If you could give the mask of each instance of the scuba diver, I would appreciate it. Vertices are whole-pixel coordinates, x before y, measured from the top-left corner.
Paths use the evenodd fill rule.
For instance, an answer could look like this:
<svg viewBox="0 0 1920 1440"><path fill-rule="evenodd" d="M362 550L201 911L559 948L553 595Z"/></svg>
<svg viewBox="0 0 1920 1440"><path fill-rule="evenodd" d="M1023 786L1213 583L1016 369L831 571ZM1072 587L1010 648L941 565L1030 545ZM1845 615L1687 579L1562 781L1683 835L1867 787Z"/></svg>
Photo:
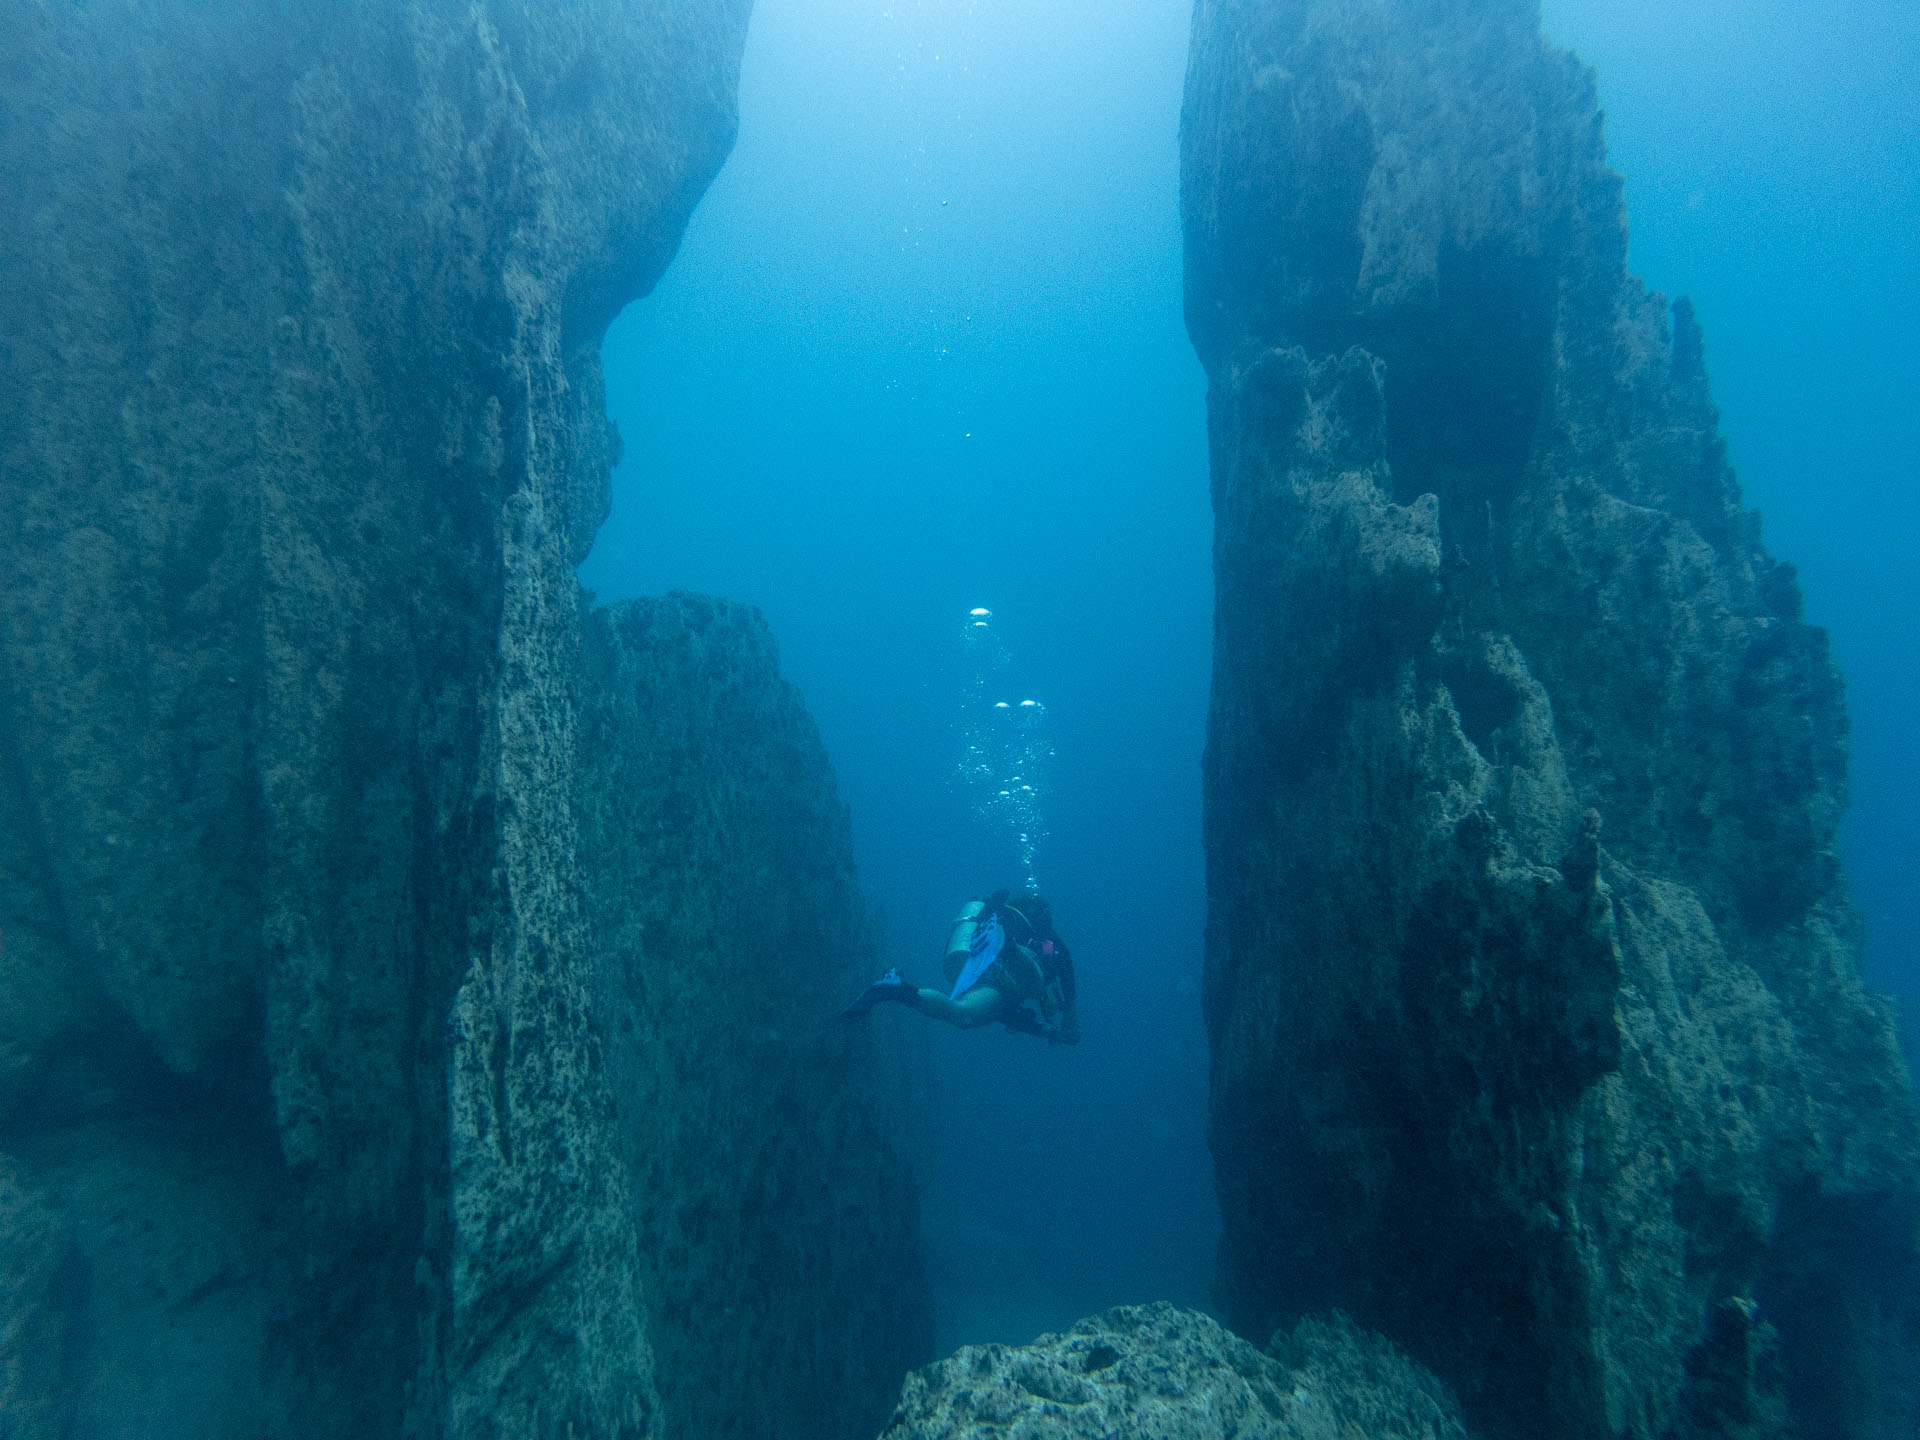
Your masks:
<svg viewBox="0 0 1920 1440"><path fill-rule="evenodd" d="M1052 927L1048 902L1032 890L1016 895L1003 888L985 900L970 901L953 923L944 965L951 992L913 986L892 968L841 1012L848 1021L862 1018L881 1002L898 1002L956 1027L970 1029L996 1022L1057 1044L1078 1044L1075 981L1070 952Z"/></svg>

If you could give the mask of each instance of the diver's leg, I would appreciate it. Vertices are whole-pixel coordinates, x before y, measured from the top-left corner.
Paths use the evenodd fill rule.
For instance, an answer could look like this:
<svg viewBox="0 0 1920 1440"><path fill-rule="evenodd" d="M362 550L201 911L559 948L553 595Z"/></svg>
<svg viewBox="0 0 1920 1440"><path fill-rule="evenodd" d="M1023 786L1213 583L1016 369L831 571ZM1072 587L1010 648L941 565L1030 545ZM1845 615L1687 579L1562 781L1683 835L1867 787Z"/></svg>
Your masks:
<svg viewBox="0 0 1920 1440"><path fill-rule="evenodd" d="M977 1028L998 1019L1003 1000L1002 993L993 986L977 985L958 1000L951 999L942 991L926 988L918 989L915 1006L931 1017L962 1029Z"/></svg>

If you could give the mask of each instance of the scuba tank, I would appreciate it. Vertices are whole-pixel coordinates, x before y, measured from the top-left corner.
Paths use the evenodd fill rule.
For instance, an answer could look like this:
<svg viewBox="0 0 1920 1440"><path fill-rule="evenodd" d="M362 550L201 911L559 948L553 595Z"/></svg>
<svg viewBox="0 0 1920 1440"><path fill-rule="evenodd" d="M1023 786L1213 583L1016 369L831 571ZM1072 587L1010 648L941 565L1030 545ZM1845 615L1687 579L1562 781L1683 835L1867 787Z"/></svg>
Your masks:
<svg viewBox="0 0 1920 1440"><path fill-rule="evenodd" d="M954 920L946 950L943 968L950 983L957 981L971 957L973 942L979 929L986 919L986 905L984 901L972 900L965 905Z"/></svg>
<svg viewBox="0 0 1920 1440"><path fill-rule="evenodd" d="M1032 989L1036 994L1045 990L1046 974L1034 952L1025 947L1022 937L1033 938L1033 925L1022 912L1006 903L1008 893L1003 890L984 901L971 901L960 911L951 930L943 968L953 985L950 998L957 1000L976 984L998 960L1013 964L1024 963L1031 976L1031 981L1015 981L1016 987Z"/></svg>

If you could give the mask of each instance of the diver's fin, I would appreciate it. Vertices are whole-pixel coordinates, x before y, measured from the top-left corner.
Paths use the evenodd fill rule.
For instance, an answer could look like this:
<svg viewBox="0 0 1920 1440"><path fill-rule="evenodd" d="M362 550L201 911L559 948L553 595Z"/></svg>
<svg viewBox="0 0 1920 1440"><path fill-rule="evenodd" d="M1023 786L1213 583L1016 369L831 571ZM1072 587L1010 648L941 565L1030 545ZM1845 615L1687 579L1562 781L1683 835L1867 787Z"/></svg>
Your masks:
<svg viewBox="0 0 1920 1440"><path fill-rule="evenodd" d="M1005 944L1005 934L996 915L976 929L970 945L970 958L962 970L950 995L950 999L957 1000L976 984L999 956Z"/></svg>
<svg viewBox="0 0 1920 1440"><path fill-rule="evenodd" d="M897 968L893 968L854 999L842 1012L842 1018L850 1021L859 1019L871 1011L875 1005L887 1000L904 1000L907 995L915 993L914 987L908 985Z"/></svg>

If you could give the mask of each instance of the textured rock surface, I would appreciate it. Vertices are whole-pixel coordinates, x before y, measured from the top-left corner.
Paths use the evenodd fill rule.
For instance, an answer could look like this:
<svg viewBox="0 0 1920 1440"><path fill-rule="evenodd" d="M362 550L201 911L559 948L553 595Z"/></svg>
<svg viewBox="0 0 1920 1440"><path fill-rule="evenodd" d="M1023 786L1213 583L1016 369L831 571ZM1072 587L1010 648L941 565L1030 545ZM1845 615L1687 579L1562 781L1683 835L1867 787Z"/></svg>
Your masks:
<svg viewBox="0 0 1920 1440"><path fill-rule="evenodd" d="M579 854L577 707L582 612L573 571L604 512L611 440L601 404L597 346L608 318L655 280L729 143L747 4L403 0L0 3L0 691L0 1430L25 1436L639 1434L654 1430L660 1394L643 1311L663 1201L656 1177L628 1172L633 1109L608 1083L624 1061L602 1020L594 928L619 922L616 898L591 891ZM768 1219L813 1213L773 1149L738 1161L742 1195ZM823 1261L797 1245L759 1278L788 1324ZM851 1050L808 1055L806 1105L867 1062ZM851 1405L884 1381L825 1343ZM735 1376L750 1391L758 1322L733 1317ZM852 1097L817 1125L845 1150L857 1133ZM861 1233L910 1246L910 1206ZM776 842L807 858L844 840L829 829ZM858 1195L898 1193L883 1157Z"/></svg>
<svg viewBox="0 0 1920 1440"><path fill-rule="evenodd" d="M1278 1360L1226 1331L1207 1316L1159 1303L1140 1307L1120 1307L1022 1347L974 1345L909 1377L882 1440L1038 1440L1042 1437L1084 1437L1088 1440L1309 1440L1466 1440L1450 1401L1438 1382L1384 1340L1363 1334L1341 1316L1304 1320L1290 1336L1276 1338Z"/></svg>
<svg viewBox="0 0 1920 1440"><path fill-rule="evenodd" d="M1884 1003L1863 993L1833 835L1844 800L1846 716L1823 633L1802 623L1792 570L1767 556L1723 457L1696 324L1627 276L1620 182L1607 168L1591 75L1542 41L1532 0L1201 0L1196 14L1183 135L1189 327L1209 375L1219 609L1206 781L1210 902L1206 1008L1213 1045L1211 1138L1225 1223L1219 1291L1232 1324L1250 1335L1335 1305L1397 1340L1454 1386L1470 1423L1495 1435L1915 1434L1920 1130Z"/></svg>
<svg viewBox="0 0 1920 1440"><path fill-rule="evenodd" d="M839 1021L838 1007L884 966L854 875L849 828L820 739L796 692L779 677L773 641L754 610L679 593L596 612L589 624L579 780L587 884L598 950L599 1015L637 1205L659 1386L670 1434L703 1437L865 1435L884 1421L901 1376L933 1348L906 1139L924 1119L904 1102L925 1087L902 1069L925 1024L896 1007L857 1027Z"/></svg>

